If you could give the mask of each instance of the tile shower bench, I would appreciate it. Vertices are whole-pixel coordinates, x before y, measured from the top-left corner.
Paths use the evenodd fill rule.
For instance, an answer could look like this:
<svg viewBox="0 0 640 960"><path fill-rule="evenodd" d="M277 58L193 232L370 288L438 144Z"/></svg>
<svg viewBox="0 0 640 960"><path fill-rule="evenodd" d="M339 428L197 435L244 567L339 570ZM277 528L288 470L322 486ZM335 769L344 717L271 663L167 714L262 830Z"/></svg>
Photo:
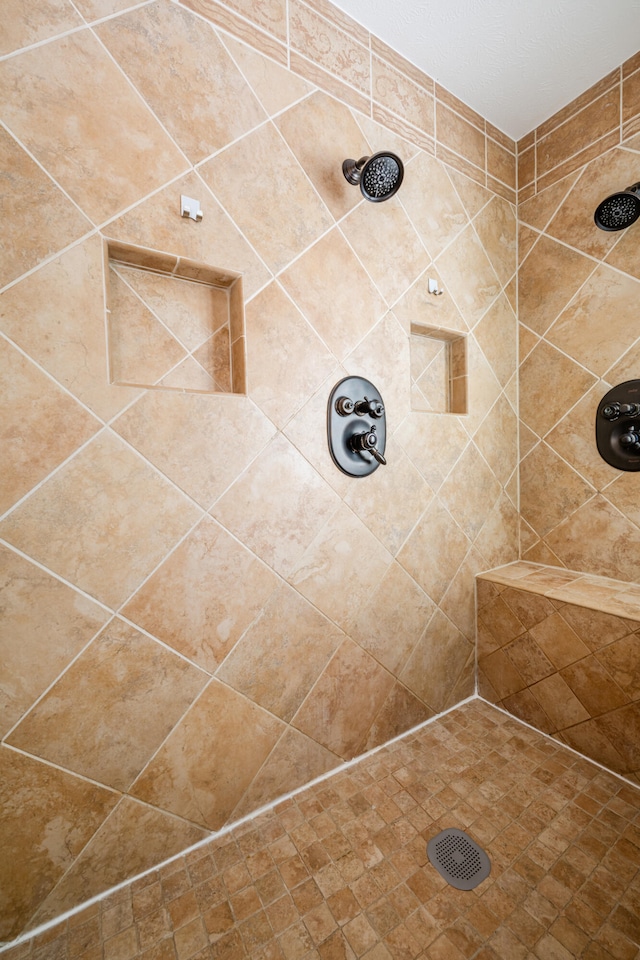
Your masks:
<svg viewBox="0 0 640 960"><path fill-rule="evenodd" d="M640 585L573 572L557 567L519 561L477 575L477 652L479 695L636 784L640 783Z"/></svg>

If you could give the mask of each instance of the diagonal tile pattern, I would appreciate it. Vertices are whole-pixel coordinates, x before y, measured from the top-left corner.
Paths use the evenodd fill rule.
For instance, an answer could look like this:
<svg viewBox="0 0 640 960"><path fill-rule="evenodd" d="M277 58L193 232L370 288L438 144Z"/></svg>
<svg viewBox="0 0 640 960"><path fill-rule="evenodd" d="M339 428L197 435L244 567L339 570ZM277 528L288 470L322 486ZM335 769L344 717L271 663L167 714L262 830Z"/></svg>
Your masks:
<svg viewBox="0 0 640 960"><path fill-rule="evenodd" d="M358 755L473 694L474 574L517 557L515 270L515 144L325 0L285 4L284 0L157 0L137 6L123 0L47 0L29 10L10 0L4 38L15 44L1 64L0 143L12 191L1 251L0 348L11 359L9 427L24 485L7 497L0 525L3 558L2 706L4 750L34 769L37 830L18 825L8 800L1 829L21 858L10 908L0 910L0 940L54 917ZM388 411L388 465L363 482L338 473L325 446L326 399L332 386L346 374L361 374L379 386ZM153 366L155 389L115 383L107 351L103 244L144 247L147 258L129 288L172 333L165 343L156 324L146 341L130 326L136 358ZM468 414L411 411L411 323L467 338ZM206 396L218 378L215 305L203 305L202 263L231 280L242 276L247 335L231 344L232 361L247 373L246 395ZM358 919L347 893L332 902L350 932L348 951L389 950L415 949L411 931L392 925L407 907L405 890ZM289 901L270 910L287 960L296 960L298 948L333 951L339 920L307 884L296 896L304 919L289 922ZM340 174L342 159L391 148L405 160L407 177L396 199L370 205ZM249 948L259 953L266 912L281 888L275 874L249 894L239 872L229 890ZM130 960L133 938L118 905L103 927L112 939L102 960ZM618 483L606 496L611 515L625 513L624 562L633 555L633 493ZM177 309L160 293L155 270L168 261L190 282ZM553 219L576 180L568 175L553 201L529 212L530 241ZM202 928L184 900L186 923L176 942L180 960L198 946ZM153 949L170 913L146 915L136 948ZM180 218L180 194L200 200L203 222ZM625 86L625 124L634 126L634 67ZM556 558L572 558L577 538L570 533L553 545ZM68 960L93 948L92 931L81 930ZM224 927L227 908L215 902L207 923ZM634 258L623 248L605 269L614 273ZM564 234L548 242L562 251L574 247ZM446 290L436 299L427 293L431 276ZM75 788L88 805L84 819L76 813ZM17 390L25 366L33 390ZM596 263L578 246L578 262ZM71 840L64 824L78 820Z"/></svg>
<svg viewBox="0 0 640 960"><path fill-rule="evenodd" d="M640 694L636 652L640 630L640 612L634 610L634 594L624 595L625 583L570 574L562 587L554 577L554 568L525 563L481 575L478 579L478 663L480 695L636 783L640 783L640 755L638 751L637 726L640 715Z"/></svg>
<svg viewBox="0 0 640 960"><path fill-rule="evenodd" d="M480 958L490 960L536 957L632 958L637 952L640 929L639 907L640 795L634 788L480 700L462 706L359 763L307 789L230 832L149 873L7 954L10 960L40 960L46 956L158 957L175 960L259 957L298 958ZM447 885L426 858L426 842L447 826L466 830L489 853L492 873L473 891L458 891Z"/></svg>

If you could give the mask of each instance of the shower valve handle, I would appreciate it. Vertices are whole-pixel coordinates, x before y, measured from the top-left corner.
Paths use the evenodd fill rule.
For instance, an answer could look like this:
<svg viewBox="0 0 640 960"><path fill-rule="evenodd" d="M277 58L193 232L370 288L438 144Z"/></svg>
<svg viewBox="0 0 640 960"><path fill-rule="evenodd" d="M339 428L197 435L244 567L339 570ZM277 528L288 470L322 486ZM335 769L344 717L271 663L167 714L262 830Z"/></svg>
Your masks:
<svg viewBox="0 0 640 960"><path fill-rule="evenodd" d="M633 426L631 427L628 432L619 437L620 445L626 448L633 448L637 449L640 442L640 437Z"/></svg>
<svg viewBox="0 0 640 960"><path fill-rule="evenodd" d="M372 425L370 430L359 433L352 436L349 443L353 451L360 452L370 452L381 465L386 465L386 460L382 454L377 450L377 441L376 426Z"/></svg>
<svg viewBox="0 0 640 960"><path fill-rule="evenodd" d="M640 405L635 403L620 403L613 401L605 406L602 410L602 416L606 419L612 421L617 419L621 416L636 416L640 414Z"/></svg>
<svg viewBox="0 0 640 960"><path fill-rule="evenodd" d="M368 415L374 418L378 419L382 417L385 411L382 402L378 400L368 400L365 395L364 399L355 403L355 413L360 416Z"/></svg>

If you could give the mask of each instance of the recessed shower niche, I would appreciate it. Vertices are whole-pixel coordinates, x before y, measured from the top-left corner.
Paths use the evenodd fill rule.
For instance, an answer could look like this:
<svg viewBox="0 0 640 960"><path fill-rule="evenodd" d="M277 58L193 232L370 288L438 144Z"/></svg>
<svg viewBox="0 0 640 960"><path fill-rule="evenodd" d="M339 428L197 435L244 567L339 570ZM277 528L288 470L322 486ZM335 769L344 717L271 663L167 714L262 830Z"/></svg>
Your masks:
<svg viewBox="0 0 640 960"><path fill-rule="evenodd" d="M458 414L467 414L467 360L466 337L460 333L430 326L415 321L411 323L410 334L411 402L413 411L440 412Z"/></svg>
<svg viewBox="0 0 640 960"><path fill-rule="evenodd" d="M105 257L109 359L109 375L111 383L149 388L214 393L246 394L244 309L241 277L209 265L111 240L105 240Z"/></svg>

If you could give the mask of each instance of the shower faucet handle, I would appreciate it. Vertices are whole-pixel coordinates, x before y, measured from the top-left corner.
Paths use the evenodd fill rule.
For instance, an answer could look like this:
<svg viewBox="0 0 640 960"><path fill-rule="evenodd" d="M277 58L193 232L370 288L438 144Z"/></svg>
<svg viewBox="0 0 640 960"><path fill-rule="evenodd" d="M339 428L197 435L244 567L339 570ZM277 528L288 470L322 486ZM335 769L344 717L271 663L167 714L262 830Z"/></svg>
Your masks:
<svg viewBox="0 0 640 960"><path fill-rule="evenodd" d="M640 404L634 403L620 403L616 401L612 401L603 408L601 412L604 418L611 421L617 420L621 416L630 416L634 417L640 415Z"/></svg>
<svg viewBox="0 0 640 960"><path fill-rule="evenodd" d="M357 401L354 408L357 415L361 416L368 415L377 419L381 418L384 414L384 404L379 400L370 400L365 396L363 400Z"/></svg>
<svg viewBox="0 0 640 960"><path fill-rule="evenodd" d="M354 413L355 403L351 398L345 396L341 396L335 400L335 409L340 416L348 416Z"/></svg>
<svg viewBox="0 0 640 960"><path fill-rule="evenodd" d="M373 424L370 430L359 433L352 436L349 442L351 449L357 452L367 452L372 454L379 464L386 465L387 461L377 448L377 443L378 439L375 424Z"/></svg>

